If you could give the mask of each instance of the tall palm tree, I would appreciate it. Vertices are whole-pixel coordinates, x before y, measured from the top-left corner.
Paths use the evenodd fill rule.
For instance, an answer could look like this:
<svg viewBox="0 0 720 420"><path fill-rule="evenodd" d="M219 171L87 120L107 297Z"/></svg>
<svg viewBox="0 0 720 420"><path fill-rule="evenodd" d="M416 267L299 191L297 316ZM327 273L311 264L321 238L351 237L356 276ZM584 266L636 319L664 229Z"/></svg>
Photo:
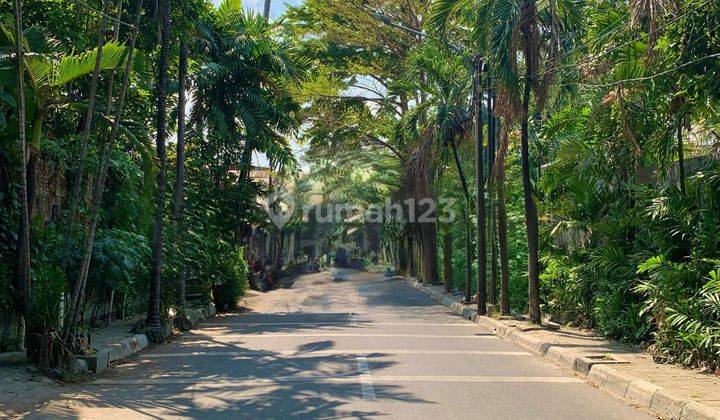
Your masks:
<svg viewBox="0 0 720 420"><path fill-rule="evenodd" d="M178 76L178 99L177 112L178 116L177 127L176 162L176 180L173 213L173 221L175 226L176 238L180 235L180 229L182 229L183 217L183 204L185 181L185 116L187 73L188 45L186 41L182 41L180 49ZM185 271L181 268L176 284L176 302L179 306L183 306L185 302Z"/></svg>
<svg viewBox="0 0 720 420"><path fill-rule="evenodd" d="M416 200L434 198L433 186L437 162L443 152L449 149L453 154L457 167L461 174L461 181L467 198L468 193L466 184L456 147L456 139L464 138L470 124L471 119L467 104L467 96L470 86L465 76L467 69L463 60L447 50L444 46L429 41L410 56L414 69L420 69L421 77L416 70L408 73L408 87L426 92L425 101L406 113L404 128L410 136L418 139L414 151L405 163L405 183ZM437 277L437 262L436 229L435 223L419 221L418 225L421 238L423 276L425 281L434 282Z"/></svg>
<svg viewBox="0 0 720 420"><path fill-rule="evenodd" d="M270 10L271 6L271 0L264 0L263 16L266 20L269 19Z"/></svg>
<svg viewBox="0 0 720 420"><path fill-rule="evenodd" d="M539 283L539 255L538 220L537 209L530 174L529 137L529 120L531 91L535 87L539 56L537 13L535 0L522 0L519 19L519 29L522 36L522 47L525 64L525 75L523 89L520 120L521 128L521 157L525 218L528 246L528 296L529 317L532 323L540 323L541 319L540 308Z"/></svg>
<svg viewBox="0 0 720 420"><path fill-rule="evenodd" d="M293 162L288 138L298 125L299 108L287 90L286 81L297 80L303 76L303 65L289 55L290 46L272 39L272 28L263 17L246 12L235 2L225 0L213 14L213 19L203 24L200 32L205 36L201 52L206 58L206 62L195 75L195 92L191 123L195 133L204 133L206 138L218 152L227 158L219 164L228 166L230 162L240 162L232 168L227 167L222 170L237 169L237 202L235 215L236 223L235 241L241 244L247 230L247 212L252 206L258 186L250 180L252 154L256 151L265 153L272 167L279 168Z"/></svg>
<svg viewBox="0 0 720 420"><path fill-rule="evenodd" d="M166 177L167 163L166 147L167 133L167 107L168 85L168 72L170 29L170 7L169 0L159 0L160 36L160 53L158 59L158 72L156 90L156 150L160 164L157 179L153 236L151 272L149 286L149 297L147 315L145 323L149 328L160 328L160 299L163 263L163 222L165 210Z"/></svg>
<svg viewBox="0 0 720 420"><path fill-rule="evenodd" d="M567 3L562 9L563 17L559 17L560 8L554 0L543 4L542 20L534 0L515 0L511 1L483 0L475 13L469 13L468 7L477 6L461 0L435 0L429 22L432 28L439 32L444 32L455 12L462 23L475 29L471 33L475 42L486 47L484 52L496 79L498 102L498 114L504 117L506 125L520 119L522 174L526 225L529 254L528 263L528 292L529 316L532 322L540 323L538 240L538 218L531 177L529 142L529 119L531 103L531 94L535 92L535 114L541 112L547 101L560 57L560 39L563 32L571 31L581 15L578 11L579 4ZM519 76L518 50L521 50L525 71L524 77ZM542 38L539 28L542 24Z"/></svg>
<svg viewBox="0 0 720 420"><path fill-rule="evenodd" d="M20 191L21 213L19 243L18 249L19 257L19 270L22 281L21 287L23 292L24 315L26 324L26 332L25 343L29 342L28 335L31 330L29 324L31 320L31 296L30 259L29 213L28 196L28 184L26 168L27 164L27 149L25 135L25 114L24 59L22 19L22 0L14 0L15 40L17 67L17 85L18 135L18 143L20 154Z"/></svg>

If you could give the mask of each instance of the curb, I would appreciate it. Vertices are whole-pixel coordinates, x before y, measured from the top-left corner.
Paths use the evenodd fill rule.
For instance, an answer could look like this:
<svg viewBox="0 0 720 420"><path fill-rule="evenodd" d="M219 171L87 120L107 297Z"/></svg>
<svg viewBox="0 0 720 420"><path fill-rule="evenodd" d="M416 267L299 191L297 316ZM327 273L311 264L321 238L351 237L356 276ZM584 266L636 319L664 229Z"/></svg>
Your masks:
<svg viewBox="0 0 720 420"><path fill-rule="evenodd" d="M26 355L24 351L13 351L11 352L4 352L0 353L0 366L6 365L21 364L26 362Z"/></svg>
<svg viewBox="0 0 720 420"><path fill-rule="evenodd" d="M700 403L688 401L671 395L658 386L646 381L638 379L614 369L608 365L590 361L576 351L568 350L550 342L546 342L539 338L530 336L498 320L485 316L477 316L474 309L455 301L452 294L445 294L432 289L415 280L400 276L393 277L403 280L443 305L453 309L456 313L488 330L500 338L514 343L537 355L555 363L566 370L586 378L590 382L611 393L628 399L638 405L655 411L664 418L682 420L720 420L720 412Z"/></svg>
<svg viewBox="0 0 720 420"><path fill-rule="evenodd" d="M83 355L76 356L76 367L78 371L90 371L94 373L100 373L107 369L110 363L126 359L131 356L139 352L149 345L149 338L144 334L135 334L135 335L110 344L97 350L94 354L85 356ZM212 317L216 314L216 309L213 303L205 307L188 309L186 312L193 328L206 319ZM172 326L172 319L167 325Z"/></svg>

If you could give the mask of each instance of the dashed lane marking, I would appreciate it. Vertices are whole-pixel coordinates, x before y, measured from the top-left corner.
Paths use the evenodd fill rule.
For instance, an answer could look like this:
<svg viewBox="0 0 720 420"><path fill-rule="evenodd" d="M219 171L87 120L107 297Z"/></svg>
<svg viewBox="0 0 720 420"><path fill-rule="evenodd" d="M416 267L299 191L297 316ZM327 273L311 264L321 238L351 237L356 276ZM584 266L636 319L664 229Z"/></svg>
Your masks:
<svg viewBox="0 0 720 420"><path fill-rule="evenodd" d="M152 353L140 355L138 359L151 358L190 357L242 356L265 356L269 354L275 355L292 356L305 356L357 354L372 354L377 353L383 356L404 355L471 355L494 356L508 356L512 357L521 356L534 356L530 353L521 351L484 351L440 350L424 350L408 349L404 350L390 349L380 349L376 350L362 349L354 350L330 350L302 351L288 350L266 351L205 351L189 352L167 353Z"/></svg>
<svg viewBox="0 0 720 420"><path fill-rule="evenodd" d="M364 320L358 319L356 314L348 314L348 322L315 322L311 321L303 322L257 322L230 324L217 324L209 323L202 326L201 329L211 329L215 327L219 328L236 327L279 326L291 326L295 325L312 327L325 325L330 326L355 326L358 324L366 324L370 326L376 325L381 326L436 326L441 327L445 326L460 327L471 327L478 328L478 325L470 323L413 323L391 322L374 322L370 320Z"/></svg>
<svg viewBox="0 0 720 420"><path fill-rule="evenodd" d="M271 385L279 383L308 382L357 383L358 374L339 376L302 376L289 377L261 378L249 380L219 380L215 377L197 378L165 378L143 379L101 379L92 383L99 385L129 385L133 386L144 385L194 385L209 388L218 387L222 388L241 387L260 385ZM453 376L431 375L372 375L373 382L424 382L429 383L440 382L491 383L584 383L581 379L572 377L546 377L540 376L536 377L520 376Z"/></svg>
<svg viewBox="0 0 720 420"><path fill-rule="evenodd" d="M332 338L351 337L374 338L380 337L395 338L431 338L440 339L444 338L463 339L480 339L495 340L500 339L496 336L492 335L445 335L423 334L372 334L354 333L340 334L327 332L329 333L277 333L237 334L223 334L218 337L225 339L231 339L235 338L248 339L263 339L286 338L302 338L323 337ZM182 343L190 343L208 340L191 340L182 340Z"/></svg>
<svg viewBox="0 0 720 420"><path fill-rule="evenodd" d="M358 370L360 375L361 387L364 400L369 400L371 401L376 400L376 397L373 385L373 379L368 367L366 357L357 357L356 359Z"/></svg>

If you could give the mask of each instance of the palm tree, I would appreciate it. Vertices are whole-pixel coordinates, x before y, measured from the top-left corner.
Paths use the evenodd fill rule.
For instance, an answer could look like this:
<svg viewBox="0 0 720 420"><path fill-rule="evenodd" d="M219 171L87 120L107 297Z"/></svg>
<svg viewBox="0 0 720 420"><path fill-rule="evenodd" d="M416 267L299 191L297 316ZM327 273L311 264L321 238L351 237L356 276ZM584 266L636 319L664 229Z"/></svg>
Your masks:
<svg viewBox="0 0 720 420"><path fill-rule="evenodd" d="M523 88L520 119L521 129L521 157L525 218L529 254L528 259L528 296L529 318L532 323L541 323L539 287L539 259L538 218L537 211L530 174L529 137L529 112L531 91L536 85L536 75L538 67L539 53L537 19L535 0L521 0L519 21L525 65L525 78Z"/></svg>
<svg viewBox="0 0 720 420"><path fill-rule="evenodd" d="M454 157L466 198L469 194L456 146L455 140L464 138L471 120L467 105L467 95L470 87L463 75L467 72L465 62L442 46L429 41L410 56L414 69L420 69L421 76L415 71L408 73L408 87L425 91L425 101L406 113L404 128L410 137L420 138L418 144L405 163L405 184L416 200L433 198L434 168L443 151L449 149ZM421 240L423 275L426 282L433 282L437 277L437 260L436 229L435 222L418 222Z"/></svg>
<svg viewBox="0 0 720 420"><path fill-rule="evenodd" d="M206 62L195 75L195 92L191 123L195 133L205 133L214 150L224 158L219 162L225 172L237 168L237 196L235 217L236 223L235 239L237 243L243 242L247 229L247 212L251 207L259 186L250 180L252 154L256 151L265 153L272 167L279 169L294 162L287 138L298 125L299 108L287 90L284 81L299 80L303 75L303 70L289 55L289 46L271 39L271 27L263 17L246 12L234 2L225 0L214 13L212 21L203 23L200 32L206 36L200 52L206 57ZM230 162L240 163L231 168Z"/></svg>
<svg viewBox="0 0 720 420"><path fill-rule="evenodd" d="M22 30L22 19L17 16L15 37L11 41L16 45L20 39L31 54L26 55L22 49L19 56L23 65L16 67L19 75L27 72L29 82L26 86L24 77L18 81L18 97L23 103L21 114L23 124L18 125L18 137L25 146L21 161L25 161L24 169L21 173L21 189L25 190L21 197L22 216L20 233L21 268L19 277L24 279L24 266L30 262L29 247L29 218L32 213L32 199L34 194L35 170L40 144L44 117L51 109L74 101L63 88L67 83L94 72L96 68L100 71L117 67L125 58L125 47L112 43L105 44L102 53L97 49L78 54L67 54L60 51L60 43L45 29L35 26ZM32 117L32 126L31 147L25 142L26 110ZM28 91L32 92L32 101L26 102L25 95ZM80 282L76 283L74 299L78 296ZM3 33L8 34L14 33L3 27ZM18 24L21 30L21 35L17 33ZM27 242L23 237L27 231ZM77 304L74 300L71 309ZM27 275L28 288L30 279ZM28 293L28 309L30 301Z"/></svg>
<svg viewBox="0 0 720 420"><path fill-rule="evenodd" d="M509 296L509 260L507 240L507 214L505 200L505 166L504 159L508 143L507 136L507 127L503 126L500 131L500 148L498 151L491 176L492 183L497 193L496 210L497 215L496 224L501 271L501 282L500 293L501 301L500 310L502 315L511 315Z"/></svg>
<svg viewBox="0 0 720 420"><path fill-rule="evenodd" d="M20 154L20 200L21 204L20 239L18 249L20 265L19 270L22 281L21 288L23 295L24 314L26 325L25 334L26 332L25 343L29 342L28 335L31 330L30 324L31 318L31 297L30 256L29 214L28 191L28 184L26 168L27 162L27 148L25 138L25 114L24 61L22 18L22 0L14 0L15 40L17 67L17 85L18 135L18 143Z"/></svg>
<svg viewBox="0 0 720 420"><path fill-rule="evenodd" d="M535 92L535 114L541 112L547 102L549 90L555 76L560 55L560 39L562 32L572 30L580 14L576 8L580 5L570 4L562 10L562 20L558 15L560 9L554 0L545 3L541 20L534 0L503 1L485 0L478 7L478 13L457 13L462 23L476 29L472 34L477 45L486 45L485 56L491 66L497 84L498 107L497 113L503 116L505 126L520 119L521 143L521 157L525 215L529 251L528 266L528 290L529 316L532 322L540 323L538 241L538 219L532 183L529 150L529 120L532 92ZM469 5L461 0L435 0L429 24L437 31L443 32L450 21L450 15ZM518 76L518 50L521 50L525 71L524 77ZM544 63L541 67L542 55L546 50ZM543 29L541 39L539 27L542 23ZM543 72L538 71L542 66Z"/></svg>
<svg viewBox="0 0 720 420"><path fill-rule="evenodd" d="M178 77L178 103L177 107L178 119L177 123L176 166L176 179L173 214L173 221L175 226L176 238L180 235L180 231L183 221L183 201L185 182L185 118L187 71L188 45L186 41L182 41L180 49ZM176 283L176 302L179 306L183 306L185 302L185 273L182 267Z"/></svg>
<svg viewBox="0 0 720 420"><path fill-rule="evenodd" d="M149 296L147 316L145 322L149 328L160 328L160 298L163 262L163 221L165 209L166 176L167 160L166 150L167 124L168 71L170 30L170 7L169 0L160 0L159 5L161 39L160 52L158 60L158 72L156 90L157 111L156 118L156 149L160 165L157 177L156 197L153 235L151 273L149 285Z"/></svg>

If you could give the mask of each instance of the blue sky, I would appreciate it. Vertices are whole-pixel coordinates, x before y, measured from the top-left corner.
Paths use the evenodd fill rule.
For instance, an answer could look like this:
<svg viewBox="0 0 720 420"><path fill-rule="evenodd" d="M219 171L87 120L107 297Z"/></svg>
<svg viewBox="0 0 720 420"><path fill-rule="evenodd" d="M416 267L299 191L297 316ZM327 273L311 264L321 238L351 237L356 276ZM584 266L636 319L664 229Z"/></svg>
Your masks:
<svg viewBox="0 0 720 420"><path fill-rule="evenodd" d="M270 18L274 19L280 16L284 12L286 3L287 4L294 6L301 4L303 0L273 0L271 3ZM262 13L263 8L264 4L264 0L243 0L243 5L245 9L253 10L258 13ZM216 6L220 4L222 0L211 0Z"/></svg>

